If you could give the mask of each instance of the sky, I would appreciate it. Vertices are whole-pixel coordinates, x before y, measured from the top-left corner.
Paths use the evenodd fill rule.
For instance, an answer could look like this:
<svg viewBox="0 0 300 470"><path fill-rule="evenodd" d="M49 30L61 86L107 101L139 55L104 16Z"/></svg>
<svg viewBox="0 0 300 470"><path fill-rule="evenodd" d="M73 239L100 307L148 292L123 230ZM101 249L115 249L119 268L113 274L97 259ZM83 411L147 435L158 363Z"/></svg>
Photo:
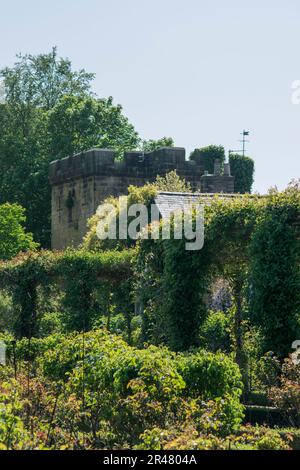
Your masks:
<svg viewBox="0 0 300 470"><path fill-rule="evenodd" d="M250 132L247 154L255 160L256 169L254 190L263 193L275 185L281 190L294 178L300 178L300 105L292 102L292 84L300 78L300 0L294 0L182 0L53 0L49 1L31 0L0 0L0 68L13 65L16 52L35 54L49 52L53 46L57 46L59 55L70 59L75 69L82 68L97 75L92 88L101 97L113 96L116 103L122 104L124 112L143 139L157 139L163 136L172 136L177 146L185 147L188 155L193 149L211 144L224 145L226 151L240 149L240 133L244 128Z"/></svg>

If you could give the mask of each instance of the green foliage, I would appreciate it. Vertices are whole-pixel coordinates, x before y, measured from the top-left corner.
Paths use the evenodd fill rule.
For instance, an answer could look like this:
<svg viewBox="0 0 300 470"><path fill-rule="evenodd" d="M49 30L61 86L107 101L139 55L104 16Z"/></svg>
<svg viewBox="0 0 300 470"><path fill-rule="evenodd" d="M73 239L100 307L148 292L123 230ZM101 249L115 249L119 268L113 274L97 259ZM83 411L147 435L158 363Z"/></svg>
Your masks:
<svg viewBox="0 0 300 470"><path fill-rule="evenodd" d="M254 201L246 199L224 201L220 198L216 198L212 205L205 208L205 241L203 249L196 251L186 250L185 240L166 240L155 243L141 240L141 255L146 259L151 259L156 256L162 258L160 271L153 274L153 278L161 277L161 283L156 283L164 294L162 306L159 296L157 309L162 322L164 334L170 347L175 350L184 350L199 343L199 328L203 326L207 313L203 298L207 294L214 277L218 273L223 276L234 284L244 270L247 260L247 239L255 221ZM148 268L148 278L150 269L157 269L153 263ZM142 270L146 269L142 261L139 266ZM236 262L240 257L240 263Z"/></svg>
<svg viewBox="0 0 300 470"><path fill-rule="evenodd" d="M271 398L285 413L290 424L298 423L299 405L299 378L294 367L286 362L279 382L277 359L269 355L259 360L267 345L278 354L285 354L298 333L299 309L299 187L295 185L282 193L273 192L267 197L240 196L227 202L218 197L205 210L205 245L201 251L185 251L185 240L141 240L133 250L98 251L68 250L64 253L40 252L22 253L13 259L0 263L0 286L3 291L4 329L11 331L5 315L12 309L14 313L13 329L20 338L14 348L13 337L8 332L0 336L7 344L9 367L13 366L14 349L16 353L18 375L25 384L18 400L20 422L15 424L24 430L23 447L54 446L58 448L148 447L169 449L180 448L286 448L288 444L276 435L251 429L240 436L239 429L244 409L240 402L244 382L247 386L248 362L251 358L251 380L262 389L273 385ZM224 279L233 295L233 306L228 313L207 311L206 296L215 279ZM158 190L154 184L141 188L130 188L130 201L150 203ZM39 419L50 420L52 407L57 400L55 415L47 432L39 439L33 430L28 442L27 429L36 429ZM222 348L235 351L232 355L189 349L202 341L214 351ZM51 292L60 299L55 307L43 301ZM123 339L104 330L92 330L100 325L123 333ZM36 421L30 424L26 418L28 399ZM132 333L133 297L139 305L133 319L138 329ZM175 351L188 351L178 355L163 346L165 342ZM61 333L61 329L82 331L68 335ZM286 337L279 335L281 323L285 326ZM149 340L159 346L148 346ZM22 375L22 370L26 370L27 380ZM194 436L192 443L188 433Z"/></svg>
<svg viewBox="0 0 300 470"><path fill-rule="evenodd" d="M300 215L300 190L292 187L283 193L273 193L268 198L263 212L260 217L251 242L251 253L252 257L251 268L251 320L260 326L265 336L265 351L273 351L276 355L283 356L290 350L292 342L299 337L300 281L300 275L299 264L300 256L299 227L298 223Z"/></svg>
<svg viewBox="0 0 300 470"><path fill-rule="evenodd" d="M15 309L14 330L17 335L30 337L38 334L41 330L41 312L38 303L38 286L45 288L55 282L59 285L64 284L65 294L63 298L63 304L65 308L62 318L68 330L80 330L90 328L97 312L95 308L95 291L99 284L99 279L106 280L110 286L110 292L125 288L131 270L131 263L135 253L129 250L121 252L90 253L82 251L69 250L63 253L43 252L38 252L20 255L7 263L3 263L0 267L0 284L11 290Z"/></svg>
<svg viewBox="0 0 300 470"><path fill-rule="evenodd" d="M107 421L114 435L122 442L135 442L142 431L153 423L165 424L167 419L171 417L180 404L179 395L185 383L177 372L167 351L153 347L146 350L134 350L119 338L104 331L98 331L87 333L84 337L79 335L66 338L52 350L47 352L41 360L44 373L52 379L66 381L65 390L68 394L75 394L80 401L84 392L84 402L89 411L91 419L97 417L95 433L100 432L100 424Z"/></svg>
<svg viewBox="0 0 300 470"><path fill-rule="evenodd" d="M229 158L231 173L235 178L234 185L235 192L243 194L246 193L251 193L251 191L254 179L254 161L249 157L244 156L237 154L231 154Z"/></svg>
<svg viewBox="0 0 300 470"><path fill-rule="evenodd" d="M222 167L225 161L225 150L223 146L209 145L209 146L194 150L190 155L190 159L199 162L197 163L202 163L204 171L208 171L209 175L214 173L214 163L216 159L220 160Z"/></svg>
<svg viewBox="0 0 300 470"><path fill-rule="evenodd" d="M67 251L56 267L57 271L63 275L65 280L65 296L63 302L64 310L63 321L68 331L77 330L89 330L93 325L99 315L99 307L96 296L96 289L101 289L102 295L106 296L106 312L109 308L109 303L113 300L109 296L111 291L116 291L122 287L122 283L130 271L130 264L132 259L133 253L129 251L117 252L108 252L96 254L85 252L81 252L78 257L78 252L72 251ZM102 275L108 284L99 283L99 277ZM130 297L127 291L126 299Z"/></svg>
<svg viewBox="0 0 300 470"><path fill-rule="evenodd" d="M141 277L145 332L145 340L153 340L153 333L160 328L164 334L157 340L166 342L173 350L185 350L199 342L201 336L205 335L207 309L203 299L214 279L222 276L229 284L233 297L232 323L233 345L238 363L244 373L245 385L249 386L248 358L256 358L261 353L272 350L277 354L284 355L290 348L293 340L299 336L299 216L299 190L295 185L284 192L263 197L245 195L227 200L216 198L211 205L205 208L205 242L202 250L194 252L186 251L184 240L169 240L152 242L142 240L140 246L140 260L137 267ZM250 339L257 336L257 345L252 344ZM153 262L157 258L160 262Z"/></svg>
<svg viewBox="0 0 300 470"><path fill-rule="evenodd" d="M295 364L290 357L283 362L280 379L280 383L270 388L268 394L274 405L278 407L281 410L285 417L288 425L299 428L300 424L300 375L299 364Z"/></svg>
<svg viewBox="0 0 300 470"><path fill-rule="evenodd" d="M179 370L186 384L185 393L191 397L200 397L205 400L229 395L238 399L241 395L243 386L239 369L237 365L231 357L221 353L214 354L203 350L179 355L177 361Z"/></svg>
<svg viewBox="0 0 300 470"><path fill-rule="evenodd" d="M164 147L174 147L174 142L172 138L170 137L163 137L163 138L156 140L144 140L142 141L142 145L141 147L144 152L149 152Z"/></svg>
<svg viewBox="0 0 300 470"><path fill-rule="evenodd" d="M122 156L124 151L134 149L138 144L139 138L133 127L122 113L122 106L113 104L113 97L98 99L91 96L81 95L82 96L64 95L49 112L48 130L50 137L50 154L56 159L62 158L94 147L101 148L111 148L117 151L117 155Z"/></svg>
<svg viewBox="0 0 300 470"><path fill-rule="evenodd" d="M13 304L11 296L6 291L2 291L0 294L0 330L3 331L12 331L13 327Z"/></svg>
<svg viewBox="0 0 300 470"><path fill-rule="evenodd" d="M272 429L262 426L256 426L254 427L249 425L240 427L239 431L225 436L216 432L215 428L220 424L220 415L218 411L218 406L212 402L206 404L206 411L203 410L198 425L190 422L178 427L171 427L164 429L154 427L145 431L141 436L141 442L135 449L154 450L166 450L170 451L187 450L293 450L297 450L298 440L298 433L296 429L290 428L286 430L276 429Z"/></svg>
<svg viewBox="0 0 300 470"><path fill-rule="evenodd" d="M230 339L232 318L230 314L219 311L218 312L210 311L208 314L201 327L200 339L205 349L214 352L221 350L224 352L230 352L231 346L231 337Z"/></svg>
<svg viewBox="0 0 300 470"><path fill-rule="evenodd" d="M24 424L18 414L22 407L18 396L16 390L12 387L10 383L3 382L1 386L0 401L0 450L24 449L24 441L29 440L29 432L25 430Z"/></svg>
<svg viewBox="0 0 300 470"><path fill-rule="evenodd" d="M61 333L55 333L42 338L33 337L29 339L25 337L17 340L15 344L15 353L17 362L19 363L30 360L32 364L40 357L49 350L55 348L58 343L64 341L64 335ZM7 356L11 363L13 362L14 336L6 334L5 335L1 335L1 339L6 342L7 350Z"/></svg>
<svg viewBox="0 0 300 470"><path fill-rule="evenodd" d="M72 71L70 60L58 58L55 48L48 54L18 56L18 61L10 68L2 69L0 76L4 79L5 91L5 103L0 106L0 202L17 202L27 209L27 228L34 233L35 238L44 245L50 245L50 206L51 200L48 173L49 162L56 157L50 153L49 146L51 137L48 125L48 116L49 112L66 92L76 96L84 94L90 94L90 85L93 75L81 70L77 72Z"/></svg>
<svg viewBox="0 0 300 470"><path fill-rule="evenodd" d="M15 309L14 322L14 330L17 336L25 336L30 337L36 335L40 319L37 310L38 301L37 286L46 282L51 268L52 255L46 252L42 257L38 252L30 252L27 254L22 254L15 258L10 262L2 266L2 278L0 282L4 283L8 287L11 292Z"/></svg>
<svg viewBox="0 0 300 470"><path fill-rule="evenodd" d="M174 351L183 351L199 344L199 329L201 324L205 318L205 307L203 301L203 297L206 292L208 274L205 268L205 257L206 253L201 250L199 254L185 249L186 240L171 240L163 240L164 255L163 278L163 283L162 287L164 294L163 303L161 307L164 328L168 344ZM199 260L204 254L203 263Z"/></svg>
<svg viewBox="0 0 300 470"><path fill-rule="evenodd" d="M128 208L133 204L144 204L149 210L149 222L150 220L150 204L152 204L158 191L168 191L191 192L191 188L189 183L179 177L175 171L171 171L163 177L157 176L156 180L141 187L130 185L128 188L128 194L126 202L122 210L128 212ZM118 238L119 230L120 211L119 202L119 198L108 197L104 202L106 204L110 204L115 208L116 220L116 239L112 240L108 239L104 240L100 240L97 235L97 226L100 221L103 221L104 217L97 213L91 217L88 223L89 230L84 239L83 243L83 247L88 250L123 249L134 245L135 241L128 238L125 240ZM110 222L110 217L105 217L105 223L106 221L109 226ZM115 220L113 216L111 219L111 223L115 225ZM133 218L128 217L128 227Z"/></svg>
<svg viewBox="0 0 300 470"><path fill-rule="evenodd" d="M272 352L268 352L261 357L257 362L257 371L256 373L260 388L269 392L270 388L279 385L279 381L281 365L280 362Z"/></svg>
<svg viewBox="0 0 300 470"><path fill-rule="evenodd" d="M64 390L69 394L74 394L81 401L84 393L84 402L88 409L91 421L97 415L96 433L100 433L99 422L107 421L113 434L121 442L137 443L140 433L153 426L164 427L178 421L177 415L180 409L180 416L183 421L192 415L197 423L198 415L202 417L201 425L203 429L208 419L208 409L213 409L214 416L220 418L219 432L226 433L238 428L242 415L242 408L238 401L240 381L238 369L228 357L210 355L206 363L202 365L202 374L207 367L211 370L208 385L203 379L202 388L189 386L187 390L182 374L189 375L182 357L177 357L166 349L152 346L142 350L132 348L119 338L100 330L83 335L74 335L67 337L53 348L48 350L39 360L44 374L52 380L65 381ZM207 407L201 408L204 400L213 400ZM192 396L201 400L189 404L188 399ZM221 384L217 383L219 377Z"/></svg>
<svg viewBox="0 0 300 470"><path fill-rule="evenodd" d="M69 59L58 58L55 47L49 54L19 56L13 67L3 69L0 73L5 85L5 103L0 105L0 203L8 202L17 202L27 209L27 228L34 233L35 238L45 247L50 246L50 231L51 193L48 178L49 162L88 149L92 146L101 147L116 148L120 156L125 149L135 148L139 144L139 139L133 127L122 113L121 106L113 104L112 98L98 99L91 93L91 81L94 76L84 71L73 71Z"/></svg>
<svg viewBox="0 0 300 470"><path fill-rule="evenodd" d="M11 259L21 251L33 250L39 246L33 240L31 233L26 233L24 226L26 219L23 208L16 204L9 204L8 203L0 205L0 259L5 260Z"/></svg>
<svg viewBox="0 0 300 470"><path fill-rule="evenodd" d="M276 433L268 431L266 434L256 441L254 448L256 450L268 450L266 451L275 450L289 450L289 446L283 441L278 432Z"/></svg>
<svg viewBox="0 0 300 470"><path fill-rule="evenodd" d="M157 188L159 191L180 192L186 192L191 193L192 191L190 183L183 179L178 176L176 170L175 170L168 173L163 177L158 175L154 184Z"/></svg>
<svg viewBox="0 0 300 470"><path fill-rule="evenodd" d="M52 311L48 312L45 312L41 318L40 320L39 327L38 335L41 337L46 337L53 334L61 332L63 328L63 325L61 317L58 312Z"/></svg>
<svg viewBox="0 0 300 470"><path fill-rule="evenodd" d="M67 94L80 95L83 93L90 92L90 82L95 76L82 70L78 72L72 71L71 63L68 59L58 58L57 53L57 49L55 46L49 54L40 54L36 56L30 55L17 55L18 60L12 68L7 67L1 70L0 75L4 80L5 86L5 98L9 103L13 103L22 109L32 106L40 107L46 109L51 109L62 96Z"/></svg>

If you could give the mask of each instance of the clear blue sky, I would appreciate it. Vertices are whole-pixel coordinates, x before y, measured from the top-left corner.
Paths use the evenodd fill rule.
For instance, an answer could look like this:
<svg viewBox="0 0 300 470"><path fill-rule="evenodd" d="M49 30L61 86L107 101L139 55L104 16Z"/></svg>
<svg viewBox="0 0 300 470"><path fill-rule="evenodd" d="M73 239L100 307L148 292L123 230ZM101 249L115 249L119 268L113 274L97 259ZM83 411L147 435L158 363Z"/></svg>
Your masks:
<svg viewBox="0 0 300 470"><path fill-rule="evenodd" d="M56 44L60 55L69 57L76 68L83 68L96 74L94 89L99 96L112 96L123 105L124 111L143 138L158 138L164 135L173 137L176 145L185 147L189 150L212 143L225 145L226 150L239 148L239 132L244 128L251 131L251 142L248 149L256 164L255 189L263 193L271 186L285 187L292 178L300 177L300 106L291 104L292 82L300 78L300 0L294 0L120 0L9 0L0 4L1 19L0 38L1 43L0 66L12 65L17 52L36 54L49 51Z"/></svg>

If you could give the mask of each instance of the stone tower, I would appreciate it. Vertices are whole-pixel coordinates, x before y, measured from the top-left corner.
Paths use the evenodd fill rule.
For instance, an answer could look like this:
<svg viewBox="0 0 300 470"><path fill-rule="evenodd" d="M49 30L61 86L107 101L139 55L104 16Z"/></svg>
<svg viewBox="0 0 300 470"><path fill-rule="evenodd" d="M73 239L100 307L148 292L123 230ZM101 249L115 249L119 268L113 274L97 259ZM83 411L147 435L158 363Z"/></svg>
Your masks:
<svg viewBox="0 0 300 470"><path fill-rule="evenodd" d="M158 174L163 176L167 173L176 169L178 175L190 183L194 191L205 193L234 193L234 179L230 174L229 164L225 164L223 173L221 173L221 166L219 161L215 161L214 175L205 172L203 162L199 161L186 161L184 148L174 147L170 148L163 148L144 154L138 151L125 153L123 162L116 160L114 150L93 149L59 160L53 161L50 165L50 183L52 187L52 249L63 249L69 246L78 246L87 231L87 221L96 211L100 203L108 196L117 196L127 194L127 189L129 185L141 186L148 182L153 182Z"/></svg>

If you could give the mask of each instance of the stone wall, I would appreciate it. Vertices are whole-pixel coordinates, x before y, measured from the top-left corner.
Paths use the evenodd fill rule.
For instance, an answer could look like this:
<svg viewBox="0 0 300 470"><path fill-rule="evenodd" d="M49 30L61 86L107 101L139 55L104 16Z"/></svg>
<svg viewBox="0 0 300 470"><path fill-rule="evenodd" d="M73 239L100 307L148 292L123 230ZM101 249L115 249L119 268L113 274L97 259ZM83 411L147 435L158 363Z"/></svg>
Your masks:
<svg viewBox="0 0 300 470"><path fill-rule="evenodd" d="M154 181L157 175L163 176L172 170L176 169L178 175L190 182L193 190L198 192L213 193L234 193L234 179L230 174L230 169L226 166L222 175L221 169L216 161L214 175L205 174L202 161L186 161L185 156L185 148L176 148L162 148L149 153L131 152L126 153L123 161L115 161L115 154L113 150L94 149L69 157L51 163L49 175L52 188L52 249L63 249L69 246L76 246L80 244L87 230L87 221L96 211L98 206L106 197L126 194L129 185L141 186L148 182Z"/></svg>

